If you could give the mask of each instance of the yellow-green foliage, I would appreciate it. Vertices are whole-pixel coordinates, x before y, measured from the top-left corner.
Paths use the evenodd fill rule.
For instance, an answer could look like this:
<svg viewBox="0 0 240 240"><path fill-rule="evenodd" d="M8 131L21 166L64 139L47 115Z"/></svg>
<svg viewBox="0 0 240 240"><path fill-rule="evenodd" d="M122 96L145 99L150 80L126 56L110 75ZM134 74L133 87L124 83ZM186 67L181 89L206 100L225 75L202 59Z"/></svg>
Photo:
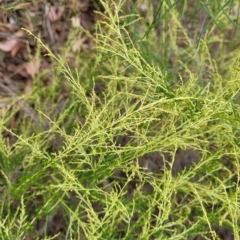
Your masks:
<svg viewBox="0 0 240 240"><path fill-rule="evenodd" d="M55 56L48 50L50 56L56 60L56 75L54 79L55 86L40 90L36 82L35 91L28 101L35 102L38 123L34 125L28 117L24 118L22 125L15 131L7 128L8 117L12 110L8 110L1 121L1 130L9 132L17 138L12 147L7 145L1 136L1 171L2 177L0 235L5 239L37 239L173 239L190 239L196 236L202 236L209 239L219 239L214 229L219 226L231 231L235 239L239 239L239 173L240 167L239 124L240 52L231 51L231 59L227 57L227 48L224 44L225 34L220 32L218 36L213 34L219 24L228 28L231 23L223 10L225 5L219 2L221 6L204 4L199 1L198 5L207 11L212 18L207 19L202 29L196 31L187 29L181 21L195 7L186 4L179 10L179 2L162 1L161 18L153 17L156 10L150 5L146 13L147 17L139 17L136 12L128 13L123 1L101 1L106 11L96 27L94 51L81 63L82 54L78 56L79 68L73 70L68 67L64 56ZM192 150L198 154L198 161L189 168L173 174L174 160L178 149L186 151ZM54 97L59 91L57 87L63 78L67 80L71 91L64 109L59 113L55 113ZM152 172L147 170L147 162L145 168L137 160L146 154L158 152L165 161L160 171ZM65 228L58 236L46 236L47 225L58 210L63 211ZM44 219L45 224L39 232L34 231L35 219ZM52 104L52 115L44 111L47 102ZM57 150L53 150L52 142L63 142ZM130 139L124 144L119 144L125 136ZM135 190L128 190L134 180ZM211 41L219 44L212 50ZM150 27L150 23L155 21L156 26ZM206 32L200 32L208 24ZM37 42L47 48L38 38ZM99 86L104 86L104 90L98 90ZM157 24L161 26L157 34ZM218 50L219 56L215 55Z"/></svg>

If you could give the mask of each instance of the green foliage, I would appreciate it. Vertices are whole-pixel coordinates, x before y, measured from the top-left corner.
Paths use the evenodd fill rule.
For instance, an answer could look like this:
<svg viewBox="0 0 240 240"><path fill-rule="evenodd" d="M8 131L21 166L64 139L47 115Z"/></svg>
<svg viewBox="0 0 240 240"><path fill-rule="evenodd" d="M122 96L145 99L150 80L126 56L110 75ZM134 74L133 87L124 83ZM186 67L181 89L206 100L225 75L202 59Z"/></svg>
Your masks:
<svg viewBox="0 0 240 240"><path fill-rule="evenodd" d="M1 121L0 129L16 141L10 146L1 136L0 153L1 179L1 207L0 236L4 239L167 239L192 239L198 235L208 239L220 239L215 230L219 226L232 232L234 239L239 239L240 234L239 223L240 210L239 199L240 150L239 139L240 119L239 114L239 83L240 53L233 49L230 57L225 42L227 38L221 27L231 30L236 24L226 12L238 3L217 1L208 4L198 1L197 6L186 1L153 1L141 18L137 13L137 2L130 7L130 12L124 1L101 1L105 11L96 27L94 51L86 58L79 54L79 69L72 70L67 66L65 56L56 56L37 38L38 43L47 49L49 56L56 61L56 69L52 86L41 88L41 81L34 81L33 94L26 101L34 104L35 117L23 116L21 124L12 130L8 124L13 109L9 108ZM189 167L180 171L174 172L176 162L184 161L184 157L177 157L179 149L193 151L198 155L196 162ZM57 212L61 212L65 227L54 236L48 235L48 228ZM60 95L63 78L67 81L72 90L60 111L56 98ZM160 153L157 159L158 169L150 170L151 154ZM198 21L190 14L201 14L205 22ZM37 231L36 224L41 220L43 224ZM75 28L69 36L74 36ZM196 30L187 29L195 26ZM145 163L140 162L145 157ZM190 19L192 23L186 24ZM213 33L219 31L219 35Z"/></svg>

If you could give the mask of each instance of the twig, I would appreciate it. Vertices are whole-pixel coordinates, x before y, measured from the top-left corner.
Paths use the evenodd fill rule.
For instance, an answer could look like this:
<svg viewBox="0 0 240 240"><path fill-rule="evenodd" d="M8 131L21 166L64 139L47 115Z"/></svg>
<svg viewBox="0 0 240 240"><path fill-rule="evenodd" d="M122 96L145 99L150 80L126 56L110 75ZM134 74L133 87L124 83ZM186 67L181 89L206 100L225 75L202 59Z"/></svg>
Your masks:
<svg viewBox="0 0 240 240"><path fill-rule="evenodd" d="M0 88L2 88L5 92L9 94L9 96L13 97L16 101L21 109L36 123L34 124L40 125L40 122L38 118L34 112L33 111L33 110L28 107L18 96L10 87L6 86L2 83L0 81ZM43 124L43 128L46 129L46 124ZM8 79L7 80L5 76L6 82L9 82Z"/></svg>
<svg viewBox="0 0 240 240"><path fill-rule="evenodd" d="M46 27L51 41L51 45L54 47L56 43L56 38L54 36L51 25L48 15L49 13L49 7L47 3L45 3L45 15ZM56 49L54 48L53 47L54 54L57 55Z"/></svg>
<svg viewBox="0 0 240 240"><path fill-rule="evenodd" d="M31 43L29 44L34 45L37 44L33 41L25 39L15 36L10 33L2 32L0 32L0 38L8 40L15 39L20 42L27 43Z"/></svg>

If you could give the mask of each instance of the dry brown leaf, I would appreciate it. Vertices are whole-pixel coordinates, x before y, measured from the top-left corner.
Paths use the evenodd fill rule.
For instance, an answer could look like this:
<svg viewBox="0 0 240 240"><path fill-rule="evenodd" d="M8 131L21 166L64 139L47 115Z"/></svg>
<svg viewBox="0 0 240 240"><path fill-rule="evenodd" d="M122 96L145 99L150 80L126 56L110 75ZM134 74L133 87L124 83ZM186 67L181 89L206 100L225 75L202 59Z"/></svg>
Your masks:
<svg viewBox="0 0 240 240"><path fill-rule="evenodd" d="M16 48L16 43L17 45L19 41L16 39L13 38L18 38L23 36L24 34L25 33L21 30L17 32L16 32L11 39L1 42L0 43L0 50L5 51L3 52L8 52L12 51L15 46Z"/></svg>
<svg viewBox="0 0 240 240"><path fill-rule="evenodd" d="M29 75L24 67L20 68L17 72L17 74L18 74L23 77L26 78L30 77L29 76Z"/></svg>
<svg viewBox="0 0 240 240"><path fill-rule="evenodd" d="M19 50L23 47L24 47L24 44L20 42L17 42L13 47L11 51L11 57L15 57L15 56Z"/></svg>
<svg viewBox="0 0 240 240"><path fill-rule="evenodd" d="M83 45L86 40L87 42L88 37L87 39L87 36L86 36L82 37L82 38L78 40L73 43L72 48L73 52L77 52L75 51L80 50Z"/></svg>
<svg viewBox="0 0 240 240"><path fill-rule="evenodd" d="M47 15L48 19L52 22L56 21L60 19L64 11L65 10L61 7L53 6L48 7L48 5L46 5L47 7L46 6L47 10L46 8L47 11L45 12L49 13Z"/></svg>
<svg viewBox="0 0 240 240"><path fill-rule="evenodd" d="M0 42L0 50L4 51L5 52L10 52L18 42L16 39L9 39L11 40L7 40L3 42Z"/></svg>
<svg viewBox="0 0 240 240"><path fill-rule="evenodd" d="M26 63L24 66L25 69L27 73L31 76L34 76L37 72L38 74L39 68L39 61L31 61L33 62Z"/></svg>
<svg viewBox="0 0 240 240"><path fill-rule="evenodd" d="M26 83L25 86L25 94L28 95L31 93L32 85L32 80L29 78L28 78Z"/></svg>
<svg viewBox="0 0 240 240"><path fill-rule="evenodd" d="M25 34L23 30L21 30L17 31L14 35L14 37L15 37L19 38L24 36L24 34Z"/></svg>
<svg viewBox="0 0 240 240"><path fill-rule="evenodd" d="M92 48L94 44L93 45L93 40L89 37L87 36L85 36L80 39L74 42L74 44L72 46L72 51L75 52L78 50L83 49L85 50L90 49Z"/></svg>

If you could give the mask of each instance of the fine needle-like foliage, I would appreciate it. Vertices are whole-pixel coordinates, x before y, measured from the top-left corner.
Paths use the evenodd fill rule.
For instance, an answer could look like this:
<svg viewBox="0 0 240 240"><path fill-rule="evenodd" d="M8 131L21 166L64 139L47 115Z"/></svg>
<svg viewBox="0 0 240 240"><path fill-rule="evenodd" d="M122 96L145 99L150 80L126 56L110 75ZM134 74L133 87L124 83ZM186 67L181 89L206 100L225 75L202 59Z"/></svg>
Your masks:
<svg viewBox="0 0 240 240"><path fill-rule="evenodd" d="M187 14L187 8L194 9L182 0L183 7L179 8L180 1L162 1L157 10L150 4L145 17L138 14L134 3L129 11L123 0L117 1L100 1L105 13L99 11L99 19L93 36L95 43L94 49L87 57L83 54L78 54L79 68L73 69L68 67L65 53L55 56L40 39L32 35L41 47L45 47L49 55L56 63L56 68L47 70L53 72L53 82L51 86L41 87L41 74L34 79L32 94L13 101L0 120L1 135L0 154L1 187L0 204L0 238L6 240L19 239L103 239L157 239L162 240L193 239L198 236L208 239L220 239L216 229L222 228L232 233L233 239L239 239L240 233L239 223L240 209L239 193L240 155L239 135L240 121L239 95L240 83L239 79L240 53L235 51L230 60L212 51L210 41L218 43L218 50L225 54L225 46L221 40L222 33L215 37L212 33L230 23L226 8L231 6L213 0L214 4L198 3L207 14L201 29L190 34L182 19ZM30 105L34 103L34 113L24 115L20 124L13 129L8 125L17 110L14 104L23 100ZM63 226L57 233L49 234L49 228L57 214L64 220ZM62 109L58 110L57 97L65 86L71 89ZM184 166L185 157L190 153L195 156L190 165ZM69 35L68 45L74 38L74 34L83 29L72 29ZM15 140L9 144L6 134ZM223 65L228 60L228 69ZM41 222L40 227L36 227L36 222Z"/></svg>

